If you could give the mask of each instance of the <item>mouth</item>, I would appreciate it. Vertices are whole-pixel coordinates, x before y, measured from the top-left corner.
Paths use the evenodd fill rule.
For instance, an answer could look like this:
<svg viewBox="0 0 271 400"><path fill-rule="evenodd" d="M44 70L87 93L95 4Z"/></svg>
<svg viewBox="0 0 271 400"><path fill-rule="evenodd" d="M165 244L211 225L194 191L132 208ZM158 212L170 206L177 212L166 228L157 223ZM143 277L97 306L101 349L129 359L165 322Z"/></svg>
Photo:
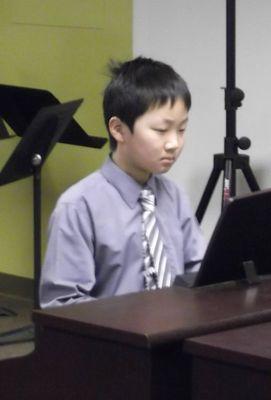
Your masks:
<svg viewBox="0 0 271 400"><path fill-rule="evenodd" d="M175 162L175 158L171 157L163 157L161 160L161 165L165 168L171 168L171 167L174 163Z"/></svg>
<svg viewBox="0 0 271 400"><path fill-rule="evenodd" d="M172 163L176 160L175 159L174 157L163 157L162 156L161 161L165 162Z"/></svg>

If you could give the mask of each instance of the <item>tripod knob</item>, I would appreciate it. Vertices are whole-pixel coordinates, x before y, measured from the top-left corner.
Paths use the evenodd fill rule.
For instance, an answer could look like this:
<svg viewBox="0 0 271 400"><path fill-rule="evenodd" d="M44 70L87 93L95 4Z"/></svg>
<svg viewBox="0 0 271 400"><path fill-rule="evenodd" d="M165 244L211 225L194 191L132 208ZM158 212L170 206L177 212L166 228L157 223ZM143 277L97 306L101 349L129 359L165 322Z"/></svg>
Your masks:
<svg viewBox="0 0 271 400"><path fill-rule="evenodd" d="M240 89L236 87L232 88L226 87L222 87L223 90L224 88L225 94L225 109L228 111L235 110L242 105L242 102L245 96L244 92Z"/></svg>
<svg viewBox="0 0 271 400"><path fill-rule="evenodd" d="M238 147L243 150L247 150L250 147L251 143L250 139L246 137L242 137L238 139Z"/></svg>

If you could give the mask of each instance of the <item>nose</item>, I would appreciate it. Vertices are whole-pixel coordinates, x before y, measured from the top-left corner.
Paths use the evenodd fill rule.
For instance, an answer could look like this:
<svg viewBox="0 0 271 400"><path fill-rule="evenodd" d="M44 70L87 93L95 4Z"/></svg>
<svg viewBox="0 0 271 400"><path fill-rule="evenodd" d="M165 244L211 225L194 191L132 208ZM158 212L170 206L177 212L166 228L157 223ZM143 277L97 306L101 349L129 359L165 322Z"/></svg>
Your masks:
<svg viewBox="0 0 271 400"><path fill-rule="evenodd" d="M169 138L168 136L166 143L165 141L165 150L173 152L174 151L180 148L182 145L180 136L178 134L174 133L175 134L171 134Z"/></svg>

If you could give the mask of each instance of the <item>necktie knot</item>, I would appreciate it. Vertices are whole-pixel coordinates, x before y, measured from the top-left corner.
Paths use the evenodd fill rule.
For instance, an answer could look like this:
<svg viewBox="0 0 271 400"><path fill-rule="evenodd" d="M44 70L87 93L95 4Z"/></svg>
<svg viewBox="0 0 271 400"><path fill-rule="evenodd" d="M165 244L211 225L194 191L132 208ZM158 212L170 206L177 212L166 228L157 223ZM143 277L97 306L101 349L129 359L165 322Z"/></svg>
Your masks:
<svg viewBox="0 0 271 400"><path fill-rule="evenodd" d="M144 211L147 211L154 212L155 206L155 197L153 193L150 189L143 189L140 194L139 200L141 204Z"/></svg>

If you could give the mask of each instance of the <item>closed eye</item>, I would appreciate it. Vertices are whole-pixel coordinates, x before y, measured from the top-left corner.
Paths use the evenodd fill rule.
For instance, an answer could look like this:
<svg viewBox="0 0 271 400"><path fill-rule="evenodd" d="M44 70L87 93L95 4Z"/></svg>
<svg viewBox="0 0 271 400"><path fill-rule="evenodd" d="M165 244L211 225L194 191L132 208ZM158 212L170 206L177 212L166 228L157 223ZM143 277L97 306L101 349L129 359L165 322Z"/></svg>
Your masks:
<svg viewBox="0 0 271 400"><path fill-rule="evenodd" d="M153 128L153 130L160 133L164 133L168 131L167 130L166 128Z"/></svg>

